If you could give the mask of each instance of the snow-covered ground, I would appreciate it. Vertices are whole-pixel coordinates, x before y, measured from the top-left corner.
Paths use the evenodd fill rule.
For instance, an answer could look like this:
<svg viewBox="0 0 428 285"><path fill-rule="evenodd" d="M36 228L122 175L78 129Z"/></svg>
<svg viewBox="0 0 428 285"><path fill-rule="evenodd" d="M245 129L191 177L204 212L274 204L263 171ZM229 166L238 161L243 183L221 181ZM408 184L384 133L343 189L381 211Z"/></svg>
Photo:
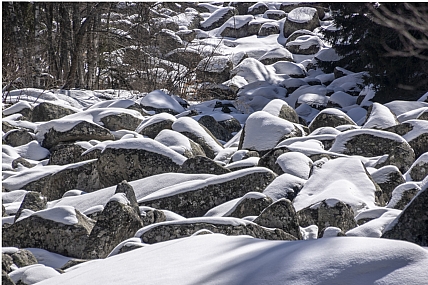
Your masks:
<svg viewBox="0 0 428 285"><path fill-rule="evenodd" d="M13 282L27 284L328 284L426 284L428 277L428 248L408 241L381 238L384 232L398 222L412 199L399 209L397 205L414 189L413 197L428 189L427 122L421 116L427 112L426 96L415 102L396 101L383 105L371 102L375 91L362 83L362 74L339 69L345 76L339 77L311 66L316 63L315 58L335 62L338 56L323 42L317 28L287 45L283 33L264 36L251 35L239 38L220 38L227 28L241 28L252 23L271 23L282 31L288 21L267 19L267 15L279 11L280 3L265 3L268 10L264 14L235 16L205 34L208 38L194 40L205 46L210 41L219 43L218 52L234 60L239 53L247 55L242 61L233 63L229 81L215 83L239 87L235 100L187 101L159 90L144 94L121 90L43 90L31 88L11 91L3 105L2 182L3 230L27 219L36 217L69 226L79 224L79 213L96 218L92 214L101 212L111 200L128 206L133 204L123 193L115 194L116 185L102 185L124 173L136 179L128 181L132 187L142 216L154 208L146 204L160 200L175 199L171 207L184 204L183 195L211 195L220 188L219 197L199 202L203 205L211 202L211 208L201 217L185 217L169 209L159 208L166 218L161 222L144 226L126 239L121 240L106 258L87 261L71 267L60 273L56 270L75 258L32 246L27 248L36 258L38 263L22 267L12 264L8 275ZM290 199L296 212L308 209L315 212L323 202L330 208L335 208L339 201L349 206L353 222L368 219L364 224L357 225L338 236L342 229L328 225L321 227L313 224L298 227L304 240L291 241L259 239L246 235L229 235L202 230L183 237L153 244L144 243L140 236L158 226L215 223L238 227L255 226L258 216L229 217L243 204L263 200L274 202L284 198ZM110 155L105 161L113 161L114 151L126 161L116 172L89 174L83 170L76 187L63 190L62 196L48 200L43 210L24 209L15 222L15 215L29 191L44 192L43 187L56 190L54 183L41 182L72 169L84 169L100 161L100 155ZM78 131L93 135L97 127L105 129L110 136L83 139L77 135L69 135L60 142L82 148L80 157L100 153L97 157L60 165L48 163L57 150L45 142L52 133L68 133L83 125ZM272 178L264 188L244 189L246 194L224 200L225 184L263 174ZM25 116L25 110L33 109L43 101L68 109L72 114L47 121L33 121ZM387 143L411 148L408 154L414 156L412 163L404 166L394 161L401 153L391 149L381 154L365 155L357 152L361 149ZM202 13L201 27L206 28L234 9L214 3L201 3L209 12ZM233 121L240 129L229 131L227 140L215 132L221 127L202 126L204 116L211 116L218 126ZM356 136L376 137L384 141L370 144L364 140L353 155L345 151ZM299 45L303 50L314 43L322 43L319 51L309 55L290 53L284 46ZM195 155L211 156L212 165L185 165ZM398 184L387 192L379 186L389 181L389 174L394 171L399 172ZM314 9L307 9L307 14L290 13L291 20L303 23L314 16ZM148 168L162 170L167 159L176 171L159 171L147 176L137 176ZM113 129L108 120L124 116L128 121L118 129ZM18 129L24 130L30 141L22 144L14 143L25 135L11 140ZM2 246L3 254L12 255L19 251L15 245ZM409 130L399 129L396 133L384 131L405 123ZM124 244L133 244L137 249L119 253ZM369 175L385 165L395 165L384 169L375 178ZM330 115L343 122L337 125L327 121ZM261 61L288 57L289 59L265 64ZM323 26L331 25L331 21L327 18L318 22ZM263 3L251 6L250 12L264 7ZM103 179L84 189L92 180ZM417 146L424 152L415 157ZM380 199L384 194L389 198L381 204ZM214 173L214 163L222 172ZM37 189L37 182L47 183ZM402 174L397 166L407 169ZM156 161L154 157L162 157L162 162ZM126 151L136 151L127 157ZM141 158L143 152L152 155ZM428 233L419 232L426 239Z"/></svg>

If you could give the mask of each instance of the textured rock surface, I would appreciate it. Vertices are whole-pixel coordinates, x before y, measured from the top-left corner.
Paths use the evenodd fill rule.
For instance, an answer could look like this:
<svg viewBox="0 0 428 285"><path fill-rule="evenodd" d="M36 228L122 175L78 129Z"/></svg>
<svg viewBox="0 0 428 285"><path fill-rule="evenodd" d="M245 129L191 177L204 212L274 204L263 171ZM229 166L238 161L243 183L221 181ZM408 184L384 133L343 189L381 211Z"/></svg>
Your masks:
<svg viewBox="0 0 428 285"><path fill-rule="evenodd" d="M140 216L137 202L133 188L125 180L124 182L119 183L116 189L116 194L121 193L125 195L129 203L130 204L124 204L120 201L110 200L105 207L101 214L97 216L97 221L90 234L85 248L82 254L81 258L88 259L105 258L114 249L116 245L128 238L132 237L138 229L144 226Z"/></svg>
<svg viewBox="0 0 428 285"><path fill-rule="evenodd" d="M15 129L17 130L12 130L6 134L3 138L5 144L9 145L14 147L24 145L34 140L34 135L33 135L28 131L24 129Z"/></svg>
<svg viewBox="0 0 428 285"><path fill-rule="evenodd" d="M114 136L110 132L109 130L105 128L100 126L86 121L82 121L69 130L64 132L56 131L55 129L51 128L48 132L44 134L44 138L42 144L42 146L48 149L62 142L86 141L93 140L105 141L106 140L114 140Z"/></svg>
<svg viewBox="0 0 428 285"><path fill-rule="evenodd" d="M226 129L211 116L207 115L201 117L198 121L201 125L205 126L214 136L216 138L223 141L229 141L232 137L231 132Z"/></svg>
<svg viewBox="0 0 428 285"><path fill-rule="evenodd" d="M246 198L241 201L235 205L234 210L226 215L226 216L238 218L243 218L249 216L256 216L260 215L261 212L272 203L272 199L270 197L264 196L266 197L252 198Z"/></svg>
<svg viewBox="0 0 428 285"><path fill-rule="evenodd" d="M30 265L37 264L38 262L36 258L31 251L24 249L19 249L19 250L11 255L11 257L13 261L13 263L19 267L24 267Z"/></svg>
<svg viewBox="0 0 428 285"><path fill-rule="evenodd" d="M283 230L283 231L292 235L298 239L302 239L302 237L299 226L298 218L295 210L290 200L282 198L278 200L274 203L268 206L254 221L256 223L262 226L270 228L278 228Z"/></svg>
<svg viewBox="0 0 428 285"><path fill-rule="evenodd" d="M220 175L223 174L228 173L231 171L230 170L216 163L216 162L209 158L202 156L196 156L186 160L180 167L177 172L182 173L192 174L203 173Z"/></svg>
<svg viewBox="0 0 428 285"><path fill-rule="evenodd" d="M385 206L391 199L393 190L398 186L406 182L401 173L395 166L386 166L371 174L373 179L382 190L381 195L377 197L380 204L380 206Z"/></svg>
<svg viewBox="0 0 428 285"><path fill-rule="evenodd" d="M415 158L420 157L423 153L428 152L428 130L428 123L422 122L419 120L413 120L406 122L390 127L384 129L385 131L389 131L397 134L401 136L405 137L409 144L413 149L415 153ZM425 131L421 132L416 135L413 135L407 138L410 132L417 129L425 129Z"/></svg>
<svg viewBox="0 0 428 285"><path fill-rule="evenodd" d="M95 168L96 164L96 160L91 160L76 167L67 168L51 175L47 175L37 180L25 185L21 188L31 191L39 192L49 200L49 201L61 198L64 193L72 189L80 189L88 192L99 189L101 188L99 183L98 174Z"/></svg>
<svg viewBox="0 0 428 285"><path fill-rule="evenodd" d="M224 179L223 182L209 185L205 185L201 184L198 188L161 198L152 200L145 200L139 203L141 205L161 209L169 210L188 218L193 217L203 216L208 210L233 199L241 197L250 192L262 192L266 186L274 180L275 174L267 170L258 169L261 171L249 171L243 170L228 174L221 175Z"/></svg>
<svg viewBox="0 0 428 285"><path fill-rule="evenodd" d="M418 244L421 246L428 246L428 213L427 209L428 199L428 189L426 184L424 188L418 194L389 227L385 231L381 237L384 238L404 240Z"/></svg>
<svg viewBox="0 0 428 285"><path fill-rule="evenodd" d="M318 114L311 122L308 126L311 132L321 127L332 127L334 128L341 125L357 125L350 118L343 113L343 116L339 115L340 111L334 109L334 113L329 113L327 109Z"/></svg>
<svg viewBox="0 0 428 285"><path fill-rule="evenodd" d="M103 124L104 127L112 131L123 130L130 130L134 131L139 125L142 121L142 119L126 113L123 113L119 114L106 116L100 119L100 120Z"/></svg>
<svg viewBox="0 0 428 285"><path fill-rule="evenodd" d="M36 212L37 211L45 209L47 205L47 201L45 197L41 196L42 195L38 192L30 191L26 193L26 194L15 216L15 221L19 218L23 210L26 209L31 210Z"/></svg>
<svg viewBox="0 0 428 285"><path fill-rule="evenodd" d="M71 114L77 113L75 111L64 107L59 105L54 104L47 102L42 102L33 108L32 112L31 117L32 122L37 122L48 121L61 118Z"/></svg>
<svg viewBox="0 0 428 285"><path fill-rule="evenodd" d="M144 214L141 218L144 226L148 226L149 225L166 221L166 216L163 211L154 209L152 210L144 211Z"/></svg>
<svg viewBox="0 0 428 285"><path fill-rule="evenodd" d="M402 210L405 208L421 189L420 188L416 183L412 182L408 182L400 185L393 190L391 200L386 207Z"/></svg>
<svg viewBox="0 0 428 285"><path fill-rule="evenodd" d="M291 17L288 17L286 22L284 23L283 34L286 38L294 32L298 30L305 29L311 31L313 31L316 27L320 26L318 13L315 8L307 7L300 7L290 11L289 16L292 14ZM303 14L307 14L308 16L313 15L306 21L297 21L294 16L295 15L297 16Z"/></svg>
<svg viewBox="0 0 428 285"><path fill-rule="evenodd" d="M63 165L70 164L92 159L95 159L99 157L100 151L92 151L87 154L81 155L87 150L80 145L73 143L59 143L50 149L51 154L49 158L48 165Z"/></svg>
<svg viewBox="0 0 428 285"><path fill-rule="evenodd" d="M2 246L11 246L21 248L26 248L31 247L44 249L51 252L71 257L80 257L83 251L90 233L93 227L93 222L76 210L76 216L79 223L70 225L44 219L38 216L34 215L19 221L6 228L3 228L2 241Z"/></svg>
<svg viewBox="0 0 428 285"><path fill-rule="evenodd" d="M162 130L167 129L171 130L172 128L171 127L174 121L166 119L152 124L151 124L143 128L139 133L153 139L159 134Z"/></svg>
<svg viewBox="0 0 428 285"><path fill-rule="evenodd" d="M305 227L312 225L317 225L319 229L323 229L327 227L335 227L339 228L344 232L356 227L357 224L354 218L354 212L350 206L342 202L337 200L331 199L331 201L327 200L321 202L301 210L297 212L299 218L299 222L300 226Z"/></svg>
<svg viewBox="0 0 428 285"><path fill-rule="evenodd" d="M112 148L106 148L101 154L97 162L97 166L96 167L100 176L100 184L105 187L116 185L124 180L131 181L158 174L169 172L176 172L179 167L172 159L164 155L140 149Z"/></svg>
<svg viewBox="0 0 428 285"><path fill-rule="evenodd" d="M195 221L194 223L176 223L178 224L170 223L161 223L143 233L140 237L142 242L151 244L164 241L190 236L198 231L203 229L208 230L214 233L221 233L227 235L249 235L256 238L272 240L297 240L292 236L279 229L271 229L265 228L253 223L249 223L236 225L236 224L215 223L214 221L208 222L199 222Z"/></svg>

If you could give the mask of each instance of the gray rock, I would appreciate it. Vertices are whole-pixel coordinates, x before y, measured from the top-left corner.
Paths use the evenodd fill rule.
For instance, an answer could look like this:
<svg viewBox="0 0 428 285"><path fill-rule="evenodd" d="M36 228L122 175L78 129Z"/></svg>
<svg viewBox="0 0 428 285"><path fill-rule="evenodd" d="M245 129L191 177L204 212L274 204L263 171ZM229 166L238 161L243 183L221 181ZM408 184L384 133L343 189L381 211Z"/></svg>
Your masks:
<svg viewBox="0 0 428 285"><path fill-rule="evenodd" d="M250 2L231 2L230 1L229 6L232 7L236 8L236 11L238 15L246 15L248 12L248 8L254 4L256 3Z"/></svg>
<svg viewBox="0 0 428 285"><path fill-rule="evenodd" d="M310 206L297 212L299 219L299 223L301 227L306 227L312 225L317 225L319 229L323 229L327 227L335 227L339 228L344 232L356 227L357 224L354 218L354 212L350 206L338 200L331 199L329 200L325 200L318 203Z"/></svg>
<svg viewBox="0 0 428 285"><path fill-rule="evenodd" d="M408 182L400 185L396 187L392 193L392 197L387 206L388 208L392 208L400 210L403 210L410 202L416 195L421 189L420 188L416 183L412 182Z"/></svg>
<svg viewBox="0 0 428 285"><path fill-rule="evenodd" d="M64 132L58 131L52 128L44 134L44 138L42 144L42 146L49 149L58 144L62 142L69 142L82 141L97 140L101 141L110 140L114 140L114 136L110 132L109 130L96 124L85 121L82 121L69 130Z"/></svg>
<svg viewBox="0 0 428 285"><path fill-rule="evenodd" d="M382 156L388 153L388 157L384 162L377 165L378 168L387 165L395 165L403 173L405 173L413 163L415 157L414 152L410 145L399 136L391 133L379 130L374 130L363 129L359 130L350 130L337 135L335 143L331 147L330 151L349 155L360 155L366 157L371 157Z"/></svg>
<svg viewBox="0 0 428 285"><path fill-rule="evenodd" d="M391 200L393 191L397 186L406 182L402 174L397 167L393 166L385 166L380 169L372 173L371 176L376 184L383 190L379 193L382 194L377 196L380 206L384 206ZM374 194L378 194L378 192Z"/></svg>
<svg viewBox="0 0 428 285"><path fill-rule="evenodd" d="M89 154L81 155L87 150L78 144L72 143L59 143L51 148L50 151L51 154L49 158L48 165L65 165L80 162L87 160L94 159L98 158L100 154L100 151L95 150L88 153Z"/></svg>
<svg viewBox="0 0 428 285"><path fill-rule="evenodd" d="M5 134L6 133L12 130L19 129L18 127L14 126L9 123L5 121L2 121L2 130Z"/></svg>
<svg viewBox="0 0 428 285"><path fill-rule="evenodd" d="M293 9L289 13L286 22L284 23L283 34L286 38L290 36L295 31L304 29L306 30L313 31L315 28L320 26L318 13L315 8L307 7L301 7ZM310 19L304 22L296 20L302 14L306 14Z"/></svg>
<svg viewBox="0 0 428 285"><path fill-rule="evenodd" d="M253 21L253 19L246 16L234 16L237 17L236 22L242 23L246 23L237 27L228 27L224 28L220 35L223 37L234 38L241 38L250 36L255 35L257 35L262 25L262 22ZM240 19L239 20L240 17L244 17Z"/></svg>
<svg viewBox="0 0 428 285"><path fill-rule="evenodd" d="M240 123L236 118L232 117L232 118L226 120L220 121L218 121L219 124L225 128L228 132L232 133L239 132L241 129L242 128Z"/></svg>
<svg viewBox="0 0 428 285"><path fill-rule="evenodd" d="M132 186L125 181L118 184L115 195L112 198L106 205L101 214L97 217L97 221L90 234L85 248L82 254L81 258L86 259L91 259L104 258L121 242L133 236L137 230L144 226L141 219L137 202ZM122 201L113 199L118 196L116 194L124 194L126 197L129 203L127 204L122 203Z"/></svg>
<svg viewBox="0 0 428 285"><path fill-rule="evenodd" d="M384 129L385 131L389 131L397 134L401 136L408 135L410 132L419 130L420 129L428 129L428 121L426 124L424 121L416 120L411 120L406 122ZM415 159L419 158L423 153L428 152L428 133L427 131L421 132L416 135L411 135L411 139L407 139L408 143L413 149L415 153Z"/></svg>
<svg viewBox="0 0 428 285"><path fill-rule="evenodd" d="M278 24L270 23L264 23L260 28L259 33L258 31L258 36L267 36L276 34L280 34L280 28Z"/></svg>
<svg viewBox="0 0 428 285"><path fill-rule="evenodd" d="M313 55L319 52L323 46L323 42L317 36L303 35L298 37L293 41L286 43L286 47L290 52L294 54L307 55Z"/></svg>
<svg viewBox="0 0 428 285"><path fill-rule="evenodd" d="M31 251L24 249L19 249L19 250L11 255L14 264L19 267L23 267L35 264L39 263L38 262L36 258Z"/></svg>
<svg viewBox="0 0 428 285"><path fill-rule="evenodd" d="M93 222L76 210L76 216L79 223L70 225L42 218L36 215L31 216L16 222L7 228L3 228L2 242L2 246L25 248L31 247L44 249L51 252L71 257L79 257L84 249L89 235L93 227Z"/></svg>
<svg viewBox="0 0 428 285"><path fill-rule="evenodd" d="M214 117L207 115L203 115L198 121L198 122L209 130L214 136L216 139L224 141L228 141L233 137L230 132L214 119Z"/></svg>
<svg viewBox="0 0 428 285"><path fill-rule="evenodd" d="M177 172L181 173L194 174L203 174L201 173L212 174L220 175L231 172L230 170L218 164L213 160L207 157L203 156L194 156L194 157L187 159L180 167Z"/></svg>
<svg viewBox="0 0 428 285"><path fill-rule="evenodd" d="M6 285L15 285L15 283L13 281L7 273L6 271L2 270L2 280L1 284Z"/></svg>
<svg viewBox="0 0 428 285"><path fill-rule="evenodd" d="M68 115L76 113L74 110L66 108L62 106L54 104L47 102L42 102L33 108L31 116L31 121L34 122L42 122L49 121L57 119L59 119Z"/></svg>
<svg viewBox="0 0 428 285"><path fill-rule="evenodd" d="M204 222L199 219L194 222L189 218L186 223L174 223L170 222L162 223L152 227L140 235L142 242L150 244L191 236L193 234L201 230L207 230L215 233L219 233L231 236L242 235L249 235L257 238L271 240L296 240L294 236L290 235L279 229L270 229L262 227L254 223L244 221L237 219L237 223L241 221L238 225L226 224L223 222L216 222L211 219Z"/></svg>
<svg viewBox="0 0 428 285"><path fill-rule="evenodd" d="M149 200L145 199L139 202L140 206L148 206L153 208L169 210L185 217L198 217L202 216L209 210L228 201L244 196L247 192L262 192L268 184L270 184L275 178L275 174L266 169L256 168L239 170L233 173L220 175L217 179L210 180L193 186L191 190L183 190L169 196L159 198L153 197Z"/></svg>
<svg viewBox="0 0 428 285"><path fill-rule="evenodd" d="M103 124L104 127L112 131L123 130L130 130L134 131L139 125L142 121L142 119L136 117L130 114L126 113L123 113L119 114L106 116L100 119L100 120Z"/></svg>
<svg viewBox="0 0 428 285"><path fill-rule="evenodd" d="M210 56L212 57L207 57L201 60L198 64L196 68L196 79L202 82L206 82L221 83L226 81L230 79L230 72L233 67L233 63L228 56Z"/></svg>
<svg viewBox="0 0 428 285"><path fill-rule="evenodd" d="M282 198L273 203L266 208L254 221L256 223L262 226L270 228L278 228L283 230L283 231L292 235L298 239L302 239L302 234L301 234L297 215L295 210L290 200Z"/></svg>
<svg viewBox="0 0 428 285"><path fill-rule="evenodd" d="M224 7L226 8L221 8L222 10L212 14L205 22L201 23L201 29L205 31L209 31L213 29L217 28L223 25L226 21L237 13L237 9L236 9L232 7Z"/></svg>
<svg viewBox="0 0 428 285"><path fill-rule="evenodd" d="M195 68L198 64L203 58L201 51L196 49L184 48L177 48L165 55L165 59L185 66L192 69Z"/></svg>
<svg viewBox="0 0 428 285"><path fill-rule="evenodd" d="M257 197L251 197L251 193L247 193L235 206L232 212L229 213L225 216L229 217L242 218L249 216L259 216L263 210L267 207L273 202L271 198L265 195ZM260 224L256 222L258 224L264 227L265 225ZM245 197L249 195L249 197Z"/></svg>
<svg viewBox="0 0 428 285"><path fill-rule="evenodd" d="M112 148L106 148L101 154L97 162L96 168L99 174L100 184L105 187L116 185L124 180L131 181L158 174L177 171L180 166L171 159L172 158L160 154L140 149Z"/></svg>
<svg viewBox="0 0 428 285"><path fill-rule="evenodd" d="M13 265L13 261L12 257L8 254L2 253L2 271L6 271L4 272L8 273L12 271L11 266Z"/></svg>
<svg viewBox="0 0 428 285"><path fill-rule="evenodd" d="M263 14L269 9L267 5L266 4L262 2L259 2L249 7L248 12L248 14L255 15Z"/></svg>
<svg viewBox="0 0 428 285"><path fill-rule="evenodd" d="M28 161L25 159L21 157L18 158L13 160L12 163L12 168L15 169L19 167L19 165L21 165L27 168L31 168L37 165L35 164L33 164Z"/></svg>
<svg viewBox="0 0 428 285"><path fill-rule="evenodd" d="M427 178L428 172L428 152L423 154L412 164L412 165L409 170L406 174L408 176L414 181L421 181L425 179L426 176Z"/></svg>
<svg viewBox="0 0 428 285"><path fill-rule="evenodd" d="M285 16L286 18L286 13L284 11L280 10L268 10L264 13L263 17L266 18L274 20L278 20L276 21L283 19Z"/></svg>
<svg viewBox="0 0 428 285"><path fill-rule="evenodd" d="M172 129L172 125L174 122L174 121L167 119L160 121L149 125L143 128L139 133L150 138L154 139L162 130L167 129L171 130Z"/></svg>
<svg viewBox="0 0 428 285"><path fill-rule="evenodd" d="M428 246L428 211L426 206L428 202L428 189L426 184L425 186L396 219L385 230L381 238L395 239L407 241L415 243L421 246Z"/></svg>
<svg viewBox="0 0 428 285"><path fill-rule="evenodd" d="M149 225L158 223L166 221L166 216L163 211L155 209L151 209L153 210L144 211L145 214L141 217L144 227Z"/></svg>
<svg viewBox="0 0 428 285"><path fill-rule="evenodd" d="M74 189L78 189L90 192L101 188L100 185L96 168L96 161L92 160L84 162L75 167L67 167L53 174L48 173L47 175L35 181L30 182L22 187L22 189L38 192L50 201L61 198L66 191ZM7 189L10 190L17 190L15 189Z"/></svg>
<svg viewBox="0 0 428 285"><path fill-rule="evenodd" d="M332 127L334 128L341 125L356 125L356 123L344 113L339 110L335 109L334 108L332 113L330 109L326 109L317 114L317 115L311 122L308 127L311 132L312 132L321 127ZM342 113L344 114L342 115L338 115Z"/></svg>
<svg viewBox="0 0 428 285"><path fill-rule="evenodd" d="M11 146L15 147L28 144L30 142L34 140L34 134L32 134L28 131L24 129L15 129L10 131L3 137L3 139L4 143Z"/></svg>
<svg viewBox="0 0 428 285"><path fill-rule="evenodd" d="M23 210L26 209L31 210L36 212L47 208L47 199L40 194L39 192L29 191L25 194L25 196L18 210L15 215L15 221L20 217Z"/></svg>
<svg viewBox="0 0 428 285"><path fill-rule="evenodd" d="M291 151L289 149L285 147L281 147L281 148L272 149L261 157L258 163L258 166L268 168L275 172L276 174L283 173L283 171L280 166L276 163L277 159L280 155Z"/></svg>
<svg viewBox="0 0 428 285"><path fill-rule="evenodd" d="M236 94L234 90L230 87L223 84L218 84L210 82L207 82L200 84L198 88L197 93L198 98L205 100L233 100L236 98Z"/></svg>

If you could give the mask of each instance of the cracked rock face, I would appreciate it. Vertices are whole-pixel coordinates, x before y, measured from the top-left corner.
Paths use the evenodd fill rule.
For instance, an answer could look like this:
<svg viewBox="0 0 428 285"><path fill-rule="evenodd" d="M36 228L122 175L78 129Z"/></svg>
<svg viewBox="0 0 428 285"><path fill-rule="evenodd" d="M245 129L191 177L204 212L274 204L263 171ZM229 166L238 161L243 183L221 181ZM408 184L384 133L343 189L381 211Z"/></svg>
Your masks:
<svg viewBox="0 0 428 285"><path fill-rule="evenodd" d="M270 228L278 228L292 235L298 239L302 239L302 235L300 231L298 219L296 212L290 200L282 198L278 200L274 203L268 206L254 221L256 223L262 226Z"/></svg>
<svg viewBox="0 0 428 285"><path fill-rule="evenodd" d="M66 256L73 257L80 257L84 249L90 233L94 225L92 221L76 210L76 216L79 223L70 225L50 220L45 219L35 215L28 217L17 222L6 228L3 228L2 242L2 246L16 247L21 248L39 248Z"/></svg>
<svg viewBox="0 0 428 285"><path fill-rule="evenodd" d="M335 227L339 228L344 232L356 227L357 224L354 218L354 212L350 206L340 201L336 200L334 206L329 200L324 200L324 201L308 207L297 212L299 218L299 222L300 226L305 227L312 225L317 225L321 233L323 228L330 227Z"/></svg>
<svg viewBox="0 0 428 285"><path fill-rule="evenodd" d="M263 172L248 172L248 174L220 183L213 184L205 186L201 184L200 187L191 191L186 191L169 196L140 202L140 206L148 206L153 208L169 210L183 216L188 218L202 216L209 210L228 201L244 196L247 192L261 192L276 178L275 174L269 171L265 171Z"/></svg>
<svg viewBox="0 0 428 285"><path fill-rule="evenodd" d="M140 237L142 242L150 244L190 236L200 230L207 230L215 233L219 233L232 236L237 235L249 235L256 238L272 240L297 240L294 236L290 235L279 229L269 229L253 223L242 224L236 225L211 222L195 222L193 223L180 224L168 223L161 223L143 233Z"/></svg>
<svg viewBox="0 0 428 285"><path fill-rule="evenodd" d="M404 240L415 243L421 246L428 246L428 237L426 233L428 232L428 212L426 207L428 202L428 190L425 186L411 202L387 229L381 237L384 238Z"/></svg>

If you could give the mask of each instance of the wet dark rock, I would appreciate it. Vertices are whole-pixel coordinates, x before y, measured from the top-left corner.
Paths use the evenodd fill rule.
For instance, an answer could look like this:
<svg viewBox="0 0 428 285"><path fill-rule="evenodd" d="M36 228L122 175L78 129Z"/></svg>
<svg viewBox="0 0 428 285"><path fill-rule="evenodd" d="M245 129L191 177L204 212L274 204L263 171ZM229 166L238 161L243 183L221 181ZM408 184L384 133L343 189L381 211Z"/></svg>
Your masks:
<svg viewBox="0 0 428 285"><path fill-rule="evenodd" d="M293 205L290 200L282 198L278 200L267 207L254 221L256 223L262 226L270 228L278 228L283 230L283 231L292 235L298 239L302 239L297 215Z"/></svg>

